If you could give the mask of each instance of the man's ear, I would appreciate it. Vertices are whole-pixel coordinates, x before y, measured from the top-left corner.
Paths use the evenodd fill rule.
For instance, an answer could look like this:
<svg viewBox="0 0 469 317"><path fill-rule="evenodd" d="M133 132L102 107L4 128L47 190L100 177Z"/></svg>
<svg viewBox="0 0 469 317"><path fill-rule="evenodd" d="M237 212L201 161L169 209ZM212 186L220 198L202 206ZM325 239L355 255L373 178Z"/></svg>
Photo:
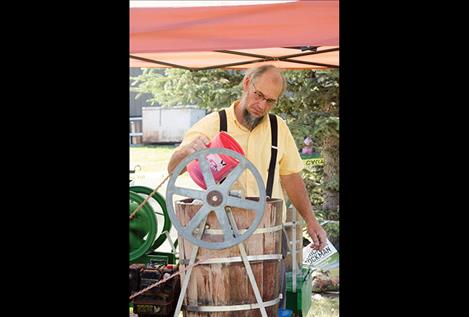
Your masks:
<svg viewBox="0 0 469 317"><path fill-rule="evenodd" d="M243 91L246 92L247 92L250 79L249 77L245 77L244 79L243 77Z"/></svg>

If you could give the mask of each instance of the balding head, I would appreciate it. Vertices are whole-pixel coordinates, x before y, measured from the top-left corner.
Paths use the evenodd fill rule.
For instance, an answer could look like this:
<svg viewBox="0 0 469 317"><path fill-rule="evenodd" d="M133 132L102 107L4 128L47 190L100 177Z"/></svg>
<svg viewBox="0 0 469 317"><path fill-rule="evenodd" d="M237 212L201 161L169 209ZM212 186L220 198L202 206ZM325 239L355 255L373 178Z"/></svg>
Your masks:
<svg viewBox="0 0 469 317"><path fill-rule="evenodd" d="M286 89L287 82L280 69L272 65L264 65L259 67L249 69L245 72L244 80L248 79L255 83L261 77L267 81L274 86L281 84L281 90L278 98L282 96Z"/></svg>

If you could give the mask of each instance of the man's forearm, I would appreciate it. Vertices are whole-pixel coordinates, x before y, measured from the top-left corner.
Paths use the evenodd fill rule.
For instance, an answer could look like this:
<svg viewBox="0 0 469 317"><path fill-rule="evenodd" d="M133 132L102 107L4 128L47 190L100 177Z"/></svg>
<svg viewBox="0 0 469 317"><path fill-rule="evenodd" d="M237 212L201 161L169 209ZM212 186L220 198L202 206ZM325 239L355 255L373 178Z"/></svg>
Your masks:
<svg viewBox="0 0 469 317"><path fill-rule="evenodd" d="M288 196L292 203L303 218L307 224L317 223L317 220L314 214L306 188L304 182L298 172L293 174L285 175L281 176L282 185L286 191Z"/></svg>
<svg viewBox="0 0 469 317"><path fill-rule="evenodd" d="M305 221L308 232L313 241L311 247L318 250L322 250L325 247L327 239L327 234L316 219L312 207L304 182L298 172L293 174L281 176L281 182L293 204Z"/></svg>
<svg viewBox="0 0 469 317"><path fill-rule="evenodd" d="M180 149L176 151L175 151L171 157L167 167L168 173L172 173L173 171L180 162L186 157L188 156L187 151L184 147ZM181 173L185 172L185 169L181 172Z"/></svg>

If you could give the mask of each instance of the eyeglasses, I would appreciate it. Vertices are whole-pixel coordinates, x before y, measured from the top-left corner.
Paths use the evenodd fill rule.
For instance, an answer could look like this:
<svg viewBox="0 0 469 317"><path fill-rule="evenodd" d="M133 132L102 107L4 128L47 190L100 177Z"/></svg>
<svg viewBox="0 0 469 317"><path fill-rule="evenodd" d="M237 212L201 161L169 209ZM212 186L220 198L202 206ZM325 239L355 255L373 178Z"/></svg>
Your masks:
<svg viewBox="0 0 469 317"><path fill-rule="evenodd" d="M254 99L257 101L261 100L265 100L267 104L271 107L276 105L277 104L277 100L268 98L265 97L263 93L257 90L253 82L251 80L251 83L255 90L254 91Z"/></svg>

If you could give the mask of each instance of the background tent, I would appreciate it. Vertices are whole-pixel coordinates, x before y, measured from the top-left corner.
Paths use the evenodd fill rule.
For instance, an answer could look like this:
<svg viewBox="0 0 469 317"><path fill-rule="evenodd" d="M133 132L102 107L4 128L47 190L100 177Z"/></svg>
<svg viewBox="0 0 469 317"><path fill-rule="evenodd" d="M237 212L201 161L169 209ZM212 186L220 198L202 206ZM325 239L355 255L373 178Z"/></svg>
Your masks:
<svg viewBox="0 0 469 317"><path fill-rule="evenodd" d="M247 1L234 1L226 5L189 6L197 3L187 2L177 8L178 2L130 1L130 67L173 67L189 69L242 68L257 66L265 62L287 69L316 69L339 67L339 1L316 1L295 1L257 2L253 4Z"/></svg>

